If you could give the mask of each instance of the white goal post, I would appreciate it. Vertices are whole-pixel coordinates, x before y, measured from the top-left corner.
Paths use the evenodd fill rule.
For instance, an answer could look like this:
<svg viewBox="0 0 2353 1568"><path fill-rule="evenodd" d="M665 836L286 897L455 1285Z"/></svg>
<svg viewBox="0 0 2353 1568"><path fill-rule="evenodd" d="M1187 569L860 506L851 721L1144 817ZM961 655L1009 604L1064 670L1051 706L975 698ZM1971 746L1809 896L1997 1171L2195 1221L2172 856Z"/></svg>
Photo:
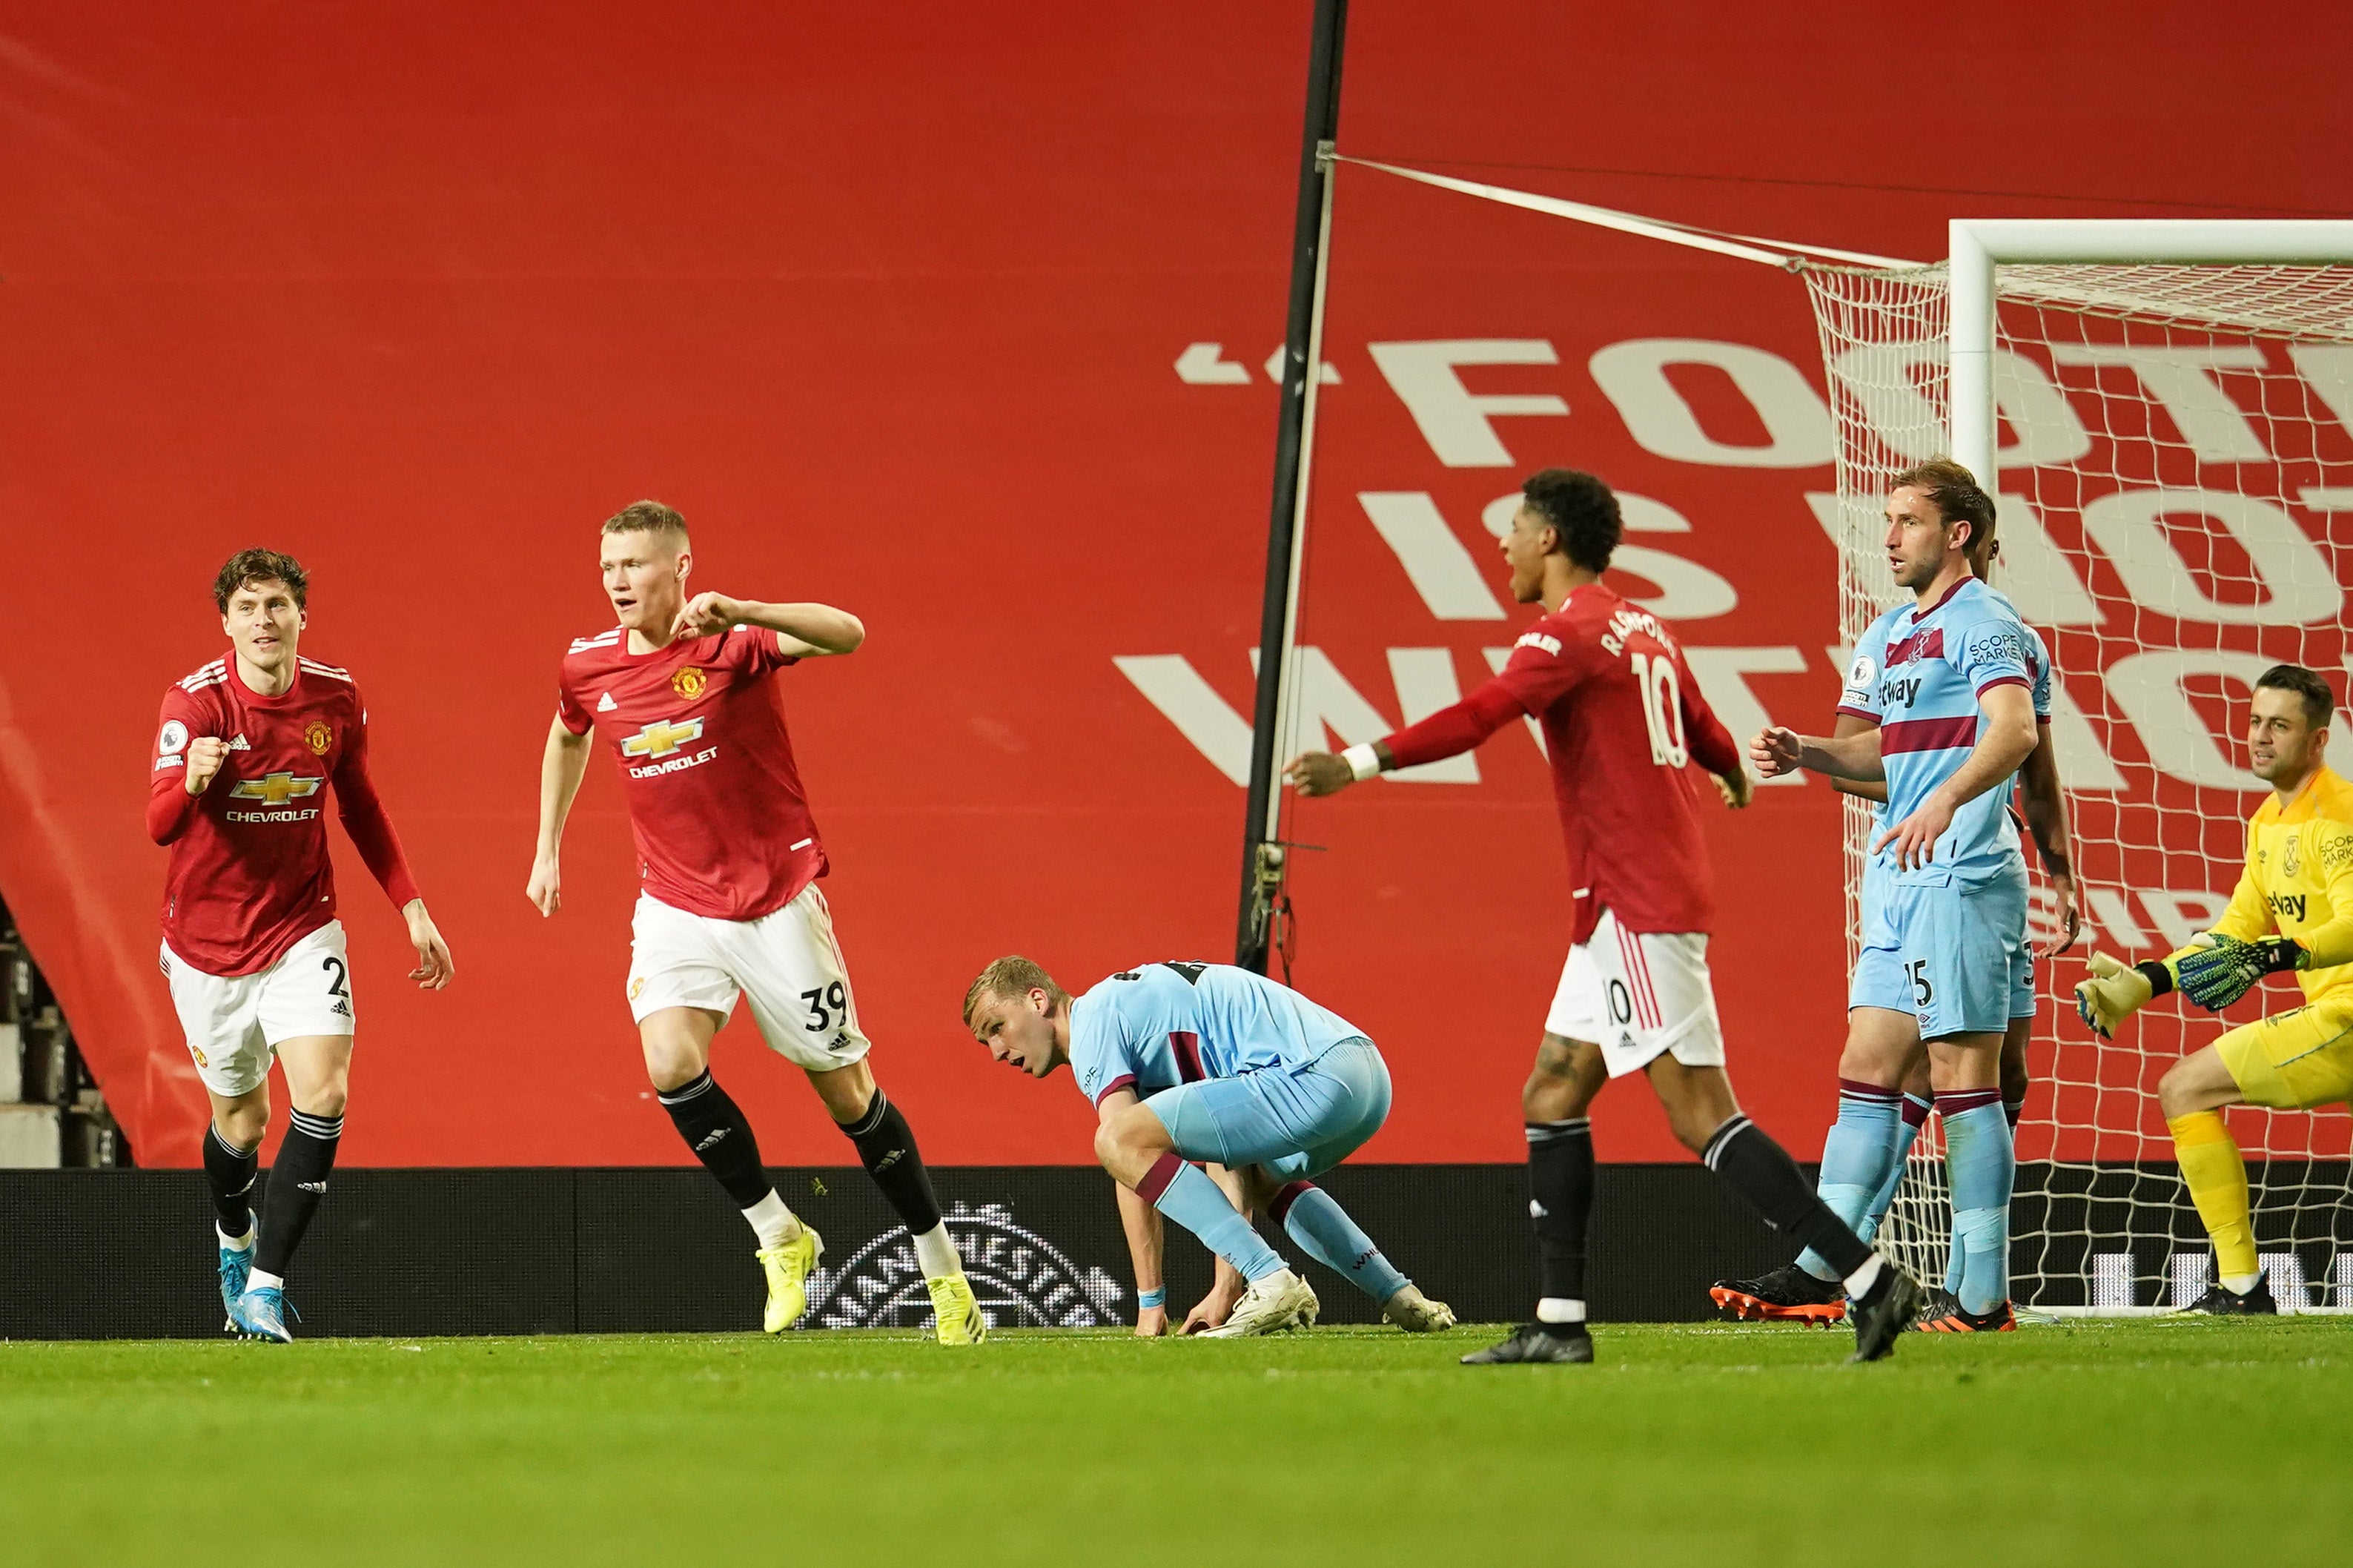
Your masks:
<svg viewBox="0 0 2353 1568"><path fill-rule="evenodd" d="M1997 308L1996 268L2005 264L2353 266L2353 220L1952 220L1948 224L1949 349L1952 457L1984 479L1997 473L1997 418L1993 371Z"/></svg>
<svg viewBox="0 0 2353 1568"><path fill-rule="evenodd" d="M1329 163L1793 273L1804 281L1816 320L1835 442L1836 495L1809 497L1837 549L1839 639L1847 648L1899 595L1884 561L1883 504L1894 475L1930 456L1956 457L1998 498L2000 551L1995 582L2050 646L2054 669L2052 734L2074 829L2075 869L2090 942L2132 961L2160 955L2219 917L2243 861L2245 817L2263 798L2240 742L2248 688L2271 663L2318 669L2345 698L2353 670L2353 221L1954 220L1947 259L1928 264L1710 229L1334 153ZM2154 1089L2165 1068L2219 1036L2225 1023L2167 1001L2144 1011L2116 1041L2101 1041L2078 1023L2069 993L2086 947L2041 964L2012 1229L2012 1291L2021 1307L2055 1315L2148 1313L2188 1302L2206 1286L2211 1250L2179 1178ZM2226 1119L2247 1158L2258 1247L2284 1310L2353 1311L2353 1125L2341 1106L2309 1112L2233 1109ZM1950 1248L1941 1136L1933 1119L1918 1138L1880 1242L1924 1277L1942 1278ZM1859 943L1857 899L1869 808L1845 801L1849 956ZM2300 1003L2287 975L2233 1008L2231 1024ZM2353 710L2331 728L2330 763L2353 777ZM2056 898L2038 881L2033 917L2047 931Z"/></svg>
<svg viewBox="0 0 2353 1568"><path fill-rule="evenodd" d="M1850 643L1895 596L1881 558L1879 506L1894 472L1918 458L1948 451L2000 496L2004 557L1995 577L2051 643L2063 695L2058 736L2093 940L2112 951L2152 957L2216 916L2240 868L2243 817L2262 798L2236 750L2245 688L2268 662L2317 668L2343 692L2349 666L2343 588L2353 556L2353 221L1953 220L1946 264L1914 268L1803 267L1818 320L1839 439L1841 637ZM2014 1289L2021 1303L2053 1315L2133 1315L2182 1304L2204 1286L2211 1259L2153 1100L2163 1068L2215 1037L2222 1021L2155 1008L2110 1043L2077 1026L2061 976L2042 979L2013 1232ZM2229 1113L2250 1164L2259 1245L2285 1310L2353 1310L2353 1217L2343 1108ZM1941 1272L1948 1236L1939 1139L1921 1138L1883 1239L1915 1268ZM1849 803L1850 910L1868 815ZM2229 1021L2300 1001L2276 983ZM2346 769L2353 744L2333 731L2332 760Z"/></svg>

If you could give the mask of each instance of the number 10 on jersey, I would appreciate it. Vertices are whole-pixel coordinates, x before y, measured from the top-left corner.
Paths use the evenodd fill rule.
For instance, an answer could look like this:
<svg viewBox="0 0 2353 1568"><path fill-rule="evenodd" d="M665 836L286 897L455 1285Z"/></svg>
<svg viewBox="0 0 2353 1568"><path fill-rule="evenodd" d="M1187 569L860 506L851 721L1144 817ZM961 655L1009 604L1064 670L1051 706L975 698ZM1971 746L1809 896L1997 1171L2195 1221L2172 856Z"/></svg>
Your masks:
<svg viewBox="0 0 2353 1568"><path fill-rule="evenodd" d="M1636 651L1630 658L1641 702L1653 763L1679 769L1689 762L1689 752L1682 721L1678 679L1672 660L1665 656L1654 658Z"/></svg>

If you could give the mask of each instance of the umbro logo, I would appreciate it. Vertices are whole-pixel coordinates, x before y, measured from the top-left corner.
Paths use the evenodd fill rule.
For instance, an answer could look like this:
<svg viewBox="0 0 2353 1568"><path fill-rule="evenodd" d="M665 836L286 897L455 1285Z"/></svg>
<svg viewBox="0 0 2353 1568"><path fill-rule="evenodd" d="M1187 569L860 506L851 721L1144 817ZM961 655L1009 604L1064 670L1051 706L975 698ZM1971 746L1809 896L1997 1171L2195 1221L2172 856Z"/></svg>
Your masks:
<svg viewBox="0 0 2353 1568"><path fill-rule="evenodd" d="M608 691L601 695L596 710L601 712L608 712L616 710L617 705Z"/></svg>
<svg viewBox="0 0 2353 1568"><path fill-rule="evenodd" d="M695 1145L695 1152L699 1154L710 1149L724 1139L731 1130L725 1127L721 1127L713 1131Z"/></svg>

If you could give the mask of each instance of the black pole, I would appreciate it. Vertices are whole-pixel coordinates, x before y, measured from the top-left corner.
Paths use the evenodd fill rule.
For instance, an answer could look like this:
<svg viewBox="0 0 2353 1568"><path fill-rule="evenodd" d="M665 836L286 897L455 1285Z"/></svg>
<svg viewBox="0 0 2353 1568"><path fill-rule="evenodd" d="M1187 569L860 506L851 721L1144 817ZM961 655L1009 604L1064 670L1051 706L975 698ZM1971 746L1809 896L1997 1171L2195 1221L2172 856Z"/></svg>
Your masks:
<svg viewBox="0 0 2353 1568"><path fill-rule="evenodd" d="M1294 229L1288 319L1264 586L1237 942L1236 964L1265 973L1271 931L1271 910L1282 877L1282 850L1267 840L1266 826L1277 764L1275 725L1282 686L1295 518L1300 490L1308 376L1321 374L1321 364L1310 363L1310 341L1322 232L1324 181L1332 176L1321 155L1336 136L1347 0L1315 0Z"/></svg>

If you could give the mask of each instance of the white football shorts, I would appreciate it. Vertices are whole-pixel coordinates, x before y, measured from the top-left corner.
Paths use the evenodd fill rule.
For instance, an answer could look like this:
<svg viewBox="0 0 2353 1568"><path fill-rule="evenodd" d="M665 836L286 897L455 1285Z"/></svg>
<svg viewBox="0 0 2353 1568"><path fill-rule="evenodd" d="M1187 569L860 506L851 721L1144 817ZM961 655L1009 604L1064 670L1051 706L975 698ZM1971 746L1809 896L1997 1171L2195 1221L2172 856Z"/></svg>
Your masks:
<svg viewBox="0 0 2353 1568"><path fill-rule="evenodd" d="M1588 942L1572 947L1545 1024L1548 1034L1599 1044L1612 1079L1641 1068L1663 1053L1688 1067L1720 1067L1725 1062L1722 1032L1705 958L1707 937L1704 933L1635 933L1621 930L1612 912L1605 911Z"/></svg>
<svg viewBox="0 0 2353 1568"><path fill-rule="evenodd" d="M200 971L164 944L160 963L200 1078L213 1093L234 1098L252 1091L265 1081L278 1044L294 1037L353 1035L354 1020L344 929L338 919L304 936L268 968L249 975L224 977Z"/></svg>
<svg viewBox="0 0 2353 1568"><path fill-rule="evenodd" d="M835 937L828 906L813 883L781 909L751 921L731 921L690 914L641 892L635 910L628 994L634 1019L640 1023L656 1010L684 1005L730 1016L740 995L748 999L755 1026L771 1049L804 1069L825 1072L862 1059L871 1048L859 1023L845 963Z"/></svg>

